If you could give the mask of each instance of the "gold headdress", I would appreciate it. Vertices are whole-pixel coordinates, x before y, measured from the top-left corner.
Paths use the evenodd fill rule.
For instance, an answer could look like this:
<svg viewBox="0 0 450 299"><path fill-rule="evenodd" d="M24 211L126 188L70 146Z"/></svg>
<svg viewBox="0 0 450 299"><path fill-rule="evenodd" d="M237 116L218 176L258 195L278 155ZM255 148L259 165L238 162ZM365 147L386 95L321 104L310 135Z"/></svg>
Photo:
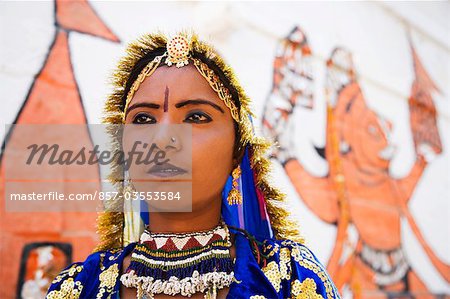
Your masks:
<svg viewBox="0 0 450 299"><path fill-rule="evenodd" d="M127 95L125 106L123 112L123 122L125 118L126 111L131 100L142 82L156 70L163 60L169 66L175 64L177 68L179 68L189 64L189 60L193 61L194 65L202 76L206 79L212 88L224 102L231 112L233 118L238 124L240 118L238 109L233 102L231 93L220 80L218 76L208 66L208 65L197 58L193 58L191 54L193 50L193 43L185 35L177 35L169 40L166 45L167 51L163 54L154 58L140 73L138 77L134 82Z"/></svg>
<svg viewBox="0 0 450 299"><path fill-rule="evenodd" d="M265 139L255 135L250 118L255 116L250 109L250 100L247 96L238 82L233 71L216 52L213 47L204 42L199 40L196 34L189 34L182 32L169 40L161 33L144 35L128 46L126 55L121 59L113 76L113 82L114 90L107 100L105 106L105 116L102 123L109 124L123 124L126 111L129 103L142 82L155 71L162 61L169 66L183 67L191 61L200 73L204 77L230 110L233 118L238 124L240 136L240 148L248 147L252 153L250 163L256 175L256 186L263 194L273 231L277 239L289 239L300 242L304 242L299 233L295 222L289 218L289 214L282 205L286 196L268 183L268 176L270 163L264 155L271 143ZM103 250L124 247L123 233L124 229L124 213L119 210L124 201L117 200L112 203L116 206L111 208L115 211L106 211L100 214L98 220L98 232L100 236L100 243L96 250ZM167 50L161 55L154 58L141 72L130 88L129 92L125 95L126 90L125 86L136 63L151 52L162 48ZM240 109L237 108L232 99L232 93L224 85L217 74L193 54L199 54L213 62L225 76L234 90L240 104ZM108 178L117 187L119 192L123 192L121 184L124 170L121 164L112 165L112 171ZM121 146L120 140L117 138L112 141L113 151L119 151Z"/></svg>

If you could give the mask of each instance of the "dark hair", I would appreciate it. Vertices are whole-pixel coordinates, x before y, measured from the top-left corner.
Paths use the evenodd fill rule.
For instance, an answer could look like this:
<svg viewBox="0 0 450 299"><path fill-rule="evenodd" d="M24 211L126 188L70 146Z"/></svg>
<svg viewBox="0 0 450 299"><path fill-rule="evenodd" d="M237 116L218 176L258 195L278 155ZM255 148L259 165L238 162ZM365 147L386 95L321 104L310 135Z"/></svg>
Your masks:
<svg viewBox="0 0 450 299"><path fill-rule="evenodd" d="M122 104L121 108L123 112L125 106L127 95L133 83L137 78L141 72L149 62L153 61L154 58L158 56L163 55L167 48L161 47L149 52L140 59L137 62L133 67L127 80L125 87L124 94L122 100ZM214 63L214 61L206 57L204 54L200 53L194 52L193 57L198 59L207 64L210 69L216 74L224 85L229 91L231 93L233 102L239 111L241 106L239 99L238 93L231 83L229 79L225 75L221 69ZM234 145L233 158L237 159L237 161L239 164L241 160L244 153L243 149L240 143L240 138L241 134L238 123L233 119L233 121L235 132L235 140Z"/></svg>

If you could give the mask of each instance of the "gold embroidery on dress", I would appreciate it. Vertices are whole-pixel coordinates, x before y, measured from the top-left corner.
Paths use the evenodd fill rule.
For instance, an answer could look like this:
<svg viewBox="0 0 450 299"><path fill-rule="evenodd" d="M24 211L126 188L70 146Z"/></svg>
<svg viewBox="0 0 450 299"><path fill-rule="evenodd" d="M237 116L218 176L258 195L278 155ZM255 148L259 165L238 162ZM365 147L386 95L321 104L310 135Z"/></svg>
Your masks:
<svg viewBox="0 0 450 299"><path fill-rule="evenodd" d="M317 286L315 282L312 278L307 278L302 282L301 282L297 279L292 282L291 285L291 294L292 294L291 298L298 299L323 299L323 295L317 294Z"/></svg>
<svg viewBox="0 0 450 299"><path fill-rule="evenodd" d="M261 268L263 272L274 287L279 293L281 286L281 279L290 280L291 276L291 256L289 248L280 248L279 244L274 243L273 245L269 244L264 247L264 251L271 250L267 254L268 258L272 256L279 252L280 254L280 261L279 265L276 261L269 262L265 267Z"/></svg>
<svg viewBox="0 0 450 299"><path fill-rule="evenodd" d="M291 263L293 259L302 267L312 271L319 277L325 287L328 299L336 298L334 289L330 279L321 265L307 248L292 240L281 240L281 247L279 243L268 244L263 247L263 251L267 257L273 256L277 253L279 253L279 263L272 261L265 267L261 269L278 292L281 288L281 281L285 280L289 281L291 278L292 268Z"/></svg>
<svg viewBox="0 0 450 299"><path fill-rule="evenodd" d="M106 292L110 293L114 290L113 289L116 284L119 273L118 265L117 263L112 265L107 269L101 272L99 276L100 283L99 288L99 293L97 293L97 298L102 298L104 293Z"/></svg>
<svg viewBox="0 0 450 299"><path fill-rule="evenodd" d="M268 279L276 290L278 292L280 291L281 285L281 274L279 268L279 267L276 261L273 261L269 263L264 267L262 269L263 272Z"/></svg>
<svg viewBox="0 0 450 299"><path fill-rule="evenodd" d="M291 255L294 259L301 266L314 272L320 278L323 283L325 287L328 299L335 298L334 294L334 290L331 282L328 276L324 270L320 265L314 258L312 254L306 249L293 242L293 247L291 251Z"/></svg>
<svg viewBox="0 0 450 299"><path fill-rule="evenodd" d="M104 271L105 269L104 265L103 264L105 256L105 253L101 253L100 256L100 263L99 261L100 266L100 270Z"/></svg>
<svg viewBox="0 0 450 299"><path fill-rule="evenodd" d="M270 244L269 244L265 246L264 246L263 250L265 251L263 252L267 252L266 255L268 257L274 256L277 252L278 253L280 245L276 243L272 244L274 245ZM268 251L269 250L271 251Z"/></svg>
<svg viewBox="0 0 450 299"><path fill-rule="evenodd" d="M291 253L289 249L287 248L282 248L280 251L280 267L281 279L290 280L291 278Z"/></svg>
<svg viewBox="0 0 450 299"><path fill-rule="evenodd" d="M80 281L74 281L73 277L78 273L82 271L83 266L75 264L68 269L62 271L52 282L52 284L60 282L65 279L60 286L60 290L54 290L48 293L46 297L48 299L75 299L79 298L83 287ZM64 278L69 277L66 279Z"/></svg>

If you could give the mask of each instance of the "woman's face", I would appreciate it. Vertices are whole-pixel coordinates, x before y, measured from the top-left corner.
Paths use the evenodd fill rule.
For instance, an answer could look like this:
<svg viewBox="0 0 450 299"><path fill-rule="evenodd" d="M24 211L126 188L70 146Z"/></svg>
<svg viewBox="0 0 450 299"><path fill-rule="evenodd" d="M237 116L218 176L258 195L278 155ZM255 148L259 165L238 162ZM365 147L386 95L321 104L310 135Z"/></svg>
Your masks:
<svg viewBox="0 0 450 299"><path fill-rule="evenodd" d="M181 68L161 66L150 76L143 81L128 106L125 123L140 125L132 128L146 128L145 134L141 134L139 138L143 143L154 144L165 153L169 163L188 172L185 173L160 168L148 170L156 165L131 165L129 172L137 191L150 191L133 178L145 179L166 182L192 178L192 211L211 207L212 203L220 205L222 189L233 167L233 149L235 138L233 121L230 111L209 84L199 73L194 65L190 64ZM130 151L128 143L124 142L124 152ZM180 124L184 124L184 128L189 127L191 131L183 131ZM124 139L125 141L127 129L125 129ZM170 137L175 137L175 143Z"/></svg>

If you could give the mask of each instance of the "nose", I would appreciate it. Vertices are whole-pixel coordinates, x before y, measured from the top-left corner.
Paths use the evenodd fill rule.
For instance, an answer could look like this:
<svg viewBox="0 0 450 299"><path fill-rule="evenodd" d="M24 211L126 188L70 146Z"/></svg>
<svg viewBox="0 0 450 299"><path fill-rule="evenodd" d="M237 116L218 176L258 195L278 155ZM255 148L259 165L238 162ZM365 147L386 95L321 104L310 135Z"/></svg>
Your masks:
<svg viewBox="0 0 450 299"><path fill-rule="evenodd" d="M167 151L172 151L177 152L182 150L182 140L179 135L179 129L176 127L179 125L175 124L166 122L160 123L152 126L153 136L152 141L160 150Z"/></svg>

